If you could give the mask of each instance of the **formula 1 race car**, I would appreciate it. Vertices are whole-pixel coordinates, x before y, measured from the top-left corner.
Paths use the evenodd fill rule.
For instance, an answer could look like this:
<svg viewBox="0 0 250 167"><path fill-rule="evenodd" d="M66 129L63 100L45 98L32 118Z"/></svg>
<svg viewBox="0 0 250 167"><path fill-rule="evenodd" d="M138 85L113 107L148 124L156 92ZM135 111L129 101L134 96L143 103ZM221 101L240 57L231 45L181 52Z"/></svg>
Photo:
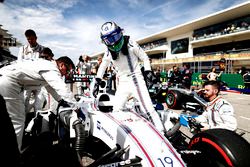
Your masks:
<svg viewBox="0 0 250 167"><path fill-rule="evenodd" d="M175 86L169 86L168 83L165 82L161 83L153 84L153 86L149 88L149 93L151 98L153 102L162 103L166 103L168 108L171 109L185 109L183 108L193 105L191 106L196 107L200 106L193 100L192 95L190 95L191 91L190 90L185 88L180 85L176 84Z"/></svg>
<svg viewBox="0 0 250 167"><path fill-rule="evenodd" d="M112 97L104 92L96 98L88 95L84 95L77 97L78 101L74 107L69 105L59 106L56 116L55 123L57 125L54 132L57 134L55 139L57 144L61 144L75 155L82 166L94 167L99 166L142 166L146 167L153 166L161 167L168 166L213 166L217 167L240 166L250 166L248 158L250 151L249 143L239 135L231 131L223 129L213 129L195 134L187 143L185 136L180 133L178 124L173 124L174 126L168 127L173 120L171 120L173 114L170 110L166 111L158 111L163 123L167 130L166 135L159 132L145 114L140 111L136 101L126 107L125 111L113 111L113 106Z"/></svg>
<svg viewBox="0 0 250 167"><path fill-rule="evenodd" d="M164 103L166 99L168 90L168 87L167 82L163 82L161 83L157 83L152 85L148 90L151 98L153 102Z"/></svg>

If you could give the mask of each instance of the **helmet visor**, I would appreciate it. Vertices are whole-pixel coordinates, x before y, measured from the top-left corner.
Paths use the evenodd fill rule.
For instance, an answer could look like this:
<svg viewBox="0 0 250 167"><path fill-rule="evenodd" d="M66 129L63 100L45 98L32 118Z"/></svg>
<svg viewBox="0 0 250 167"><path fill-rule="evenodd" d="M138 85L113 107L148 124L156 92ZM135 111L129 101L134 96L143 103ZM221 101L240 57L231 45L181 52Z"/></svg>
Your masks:
<svg viewBox="0 0 250 167"><path fill-rule="evenodd" d="M118 41L119 41L122 36L121 30L116 30L111 33L106 35L102 35L101 37L105 44L108 45L113 45Z"/></svg>
<svg viewBox="0 0 250 167"><path fill-rule="evenodd" d="M119 42L118 42L113 45L109 45L108 47L111 51L118 52L121 50L124 43L124 38L122 37Z"/></svg>

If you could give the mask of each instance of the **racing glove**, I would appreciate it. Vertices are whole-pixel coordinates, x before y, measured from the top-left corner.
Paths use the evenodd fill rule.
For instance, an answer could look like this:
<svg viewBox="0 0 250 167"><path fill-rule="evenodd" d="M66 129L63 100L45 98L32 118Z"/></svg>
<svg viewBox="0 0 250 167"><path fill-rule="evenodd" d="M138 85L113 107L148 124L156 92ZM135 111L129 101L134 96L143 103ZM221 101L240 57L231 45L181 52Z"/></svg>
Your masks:
<svg viewBox="0 0 250 167"><path fill-rule="evenodd" d="M62 99L59 101L58 102L58 106L61 106L65 108L67 107L71 107L70 103Z"/></svg>
<svg viewBox="0 0 250 167"><path fill-rule="evenodd" d="M149 71L145 71L144 73L144 77L147 87L150 88L155 82L156 84L156 78L153 73L154 72L147 70Z"/></svg>
<svg viewBox="0 0 250 167"><path fill-rule="evenodd" d="M101 83L101 79L99 78L95 78L95 81L92 93L92 95L96 98L99 91L99 87Z"/></svg>

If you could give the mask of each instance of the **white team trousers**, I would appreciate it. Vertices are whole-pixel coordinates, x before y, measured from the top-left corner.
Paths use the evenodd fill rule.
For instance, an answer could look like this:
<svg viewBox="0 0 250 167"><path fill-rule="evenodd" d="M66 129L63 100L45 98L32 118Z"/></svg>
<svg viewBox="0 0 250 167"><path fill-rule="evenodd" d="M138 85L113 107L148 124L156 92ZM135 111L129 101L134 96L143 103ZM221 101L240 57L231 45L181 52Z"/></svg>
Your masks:
<svg viewBox="0 0 250 167"><path fill-rule="evenodd" d="M25 110L24 101L23 90L21 86L14 80L10 77L1 76L0 79L0 93L4 98L6 102L7 111L8 111L10 117L15 130L16 135L17 139L18 146L20 151L21 151L21 148L23 135L25 123L25 115L26 117Z"/></svg>

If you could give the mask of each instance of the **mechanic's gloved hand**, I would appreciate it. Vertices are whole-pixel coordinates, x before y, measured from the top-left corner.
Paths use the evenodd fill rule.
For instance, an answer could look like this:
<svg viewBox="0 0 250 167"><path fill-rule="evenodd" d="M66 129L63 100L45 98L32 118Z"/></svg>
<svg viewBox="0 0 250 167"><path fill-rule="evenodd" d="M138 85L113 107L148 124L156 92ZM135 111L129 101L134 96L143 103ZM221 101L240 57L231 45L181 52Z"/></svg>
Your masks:
<svg viewBox="0 0 250 167"><path fill-rule="evenodd" d="M57 106L67 107L71 107L70 103L62 99L59 101L58 100L59 105Z"/></svg>
<svg viewBox="0 0 250 167"><path fill-rule="evenodd" d="M95 79L94 83L95 81L94 86L92 91L92 95L96 98L99 91L99 87L101 83L101 79L99 78L95 78Z"/></svg>
<svg viewBox="0 0 250 167"><path fill-rule="evenodd" d="M190 129L191 132L196 132L196 133L201 131L204 126L198 121L194 118L190 117L188 118L188 122Z"/></svg>
<svg viewBox="0 0 250 167"><path fill-rule="evenodd" d="M156 81L156 77L155 77L153 72L148 70L149 71L145 71L144 74L145 81L148 88L150 88Z"/></svg>

